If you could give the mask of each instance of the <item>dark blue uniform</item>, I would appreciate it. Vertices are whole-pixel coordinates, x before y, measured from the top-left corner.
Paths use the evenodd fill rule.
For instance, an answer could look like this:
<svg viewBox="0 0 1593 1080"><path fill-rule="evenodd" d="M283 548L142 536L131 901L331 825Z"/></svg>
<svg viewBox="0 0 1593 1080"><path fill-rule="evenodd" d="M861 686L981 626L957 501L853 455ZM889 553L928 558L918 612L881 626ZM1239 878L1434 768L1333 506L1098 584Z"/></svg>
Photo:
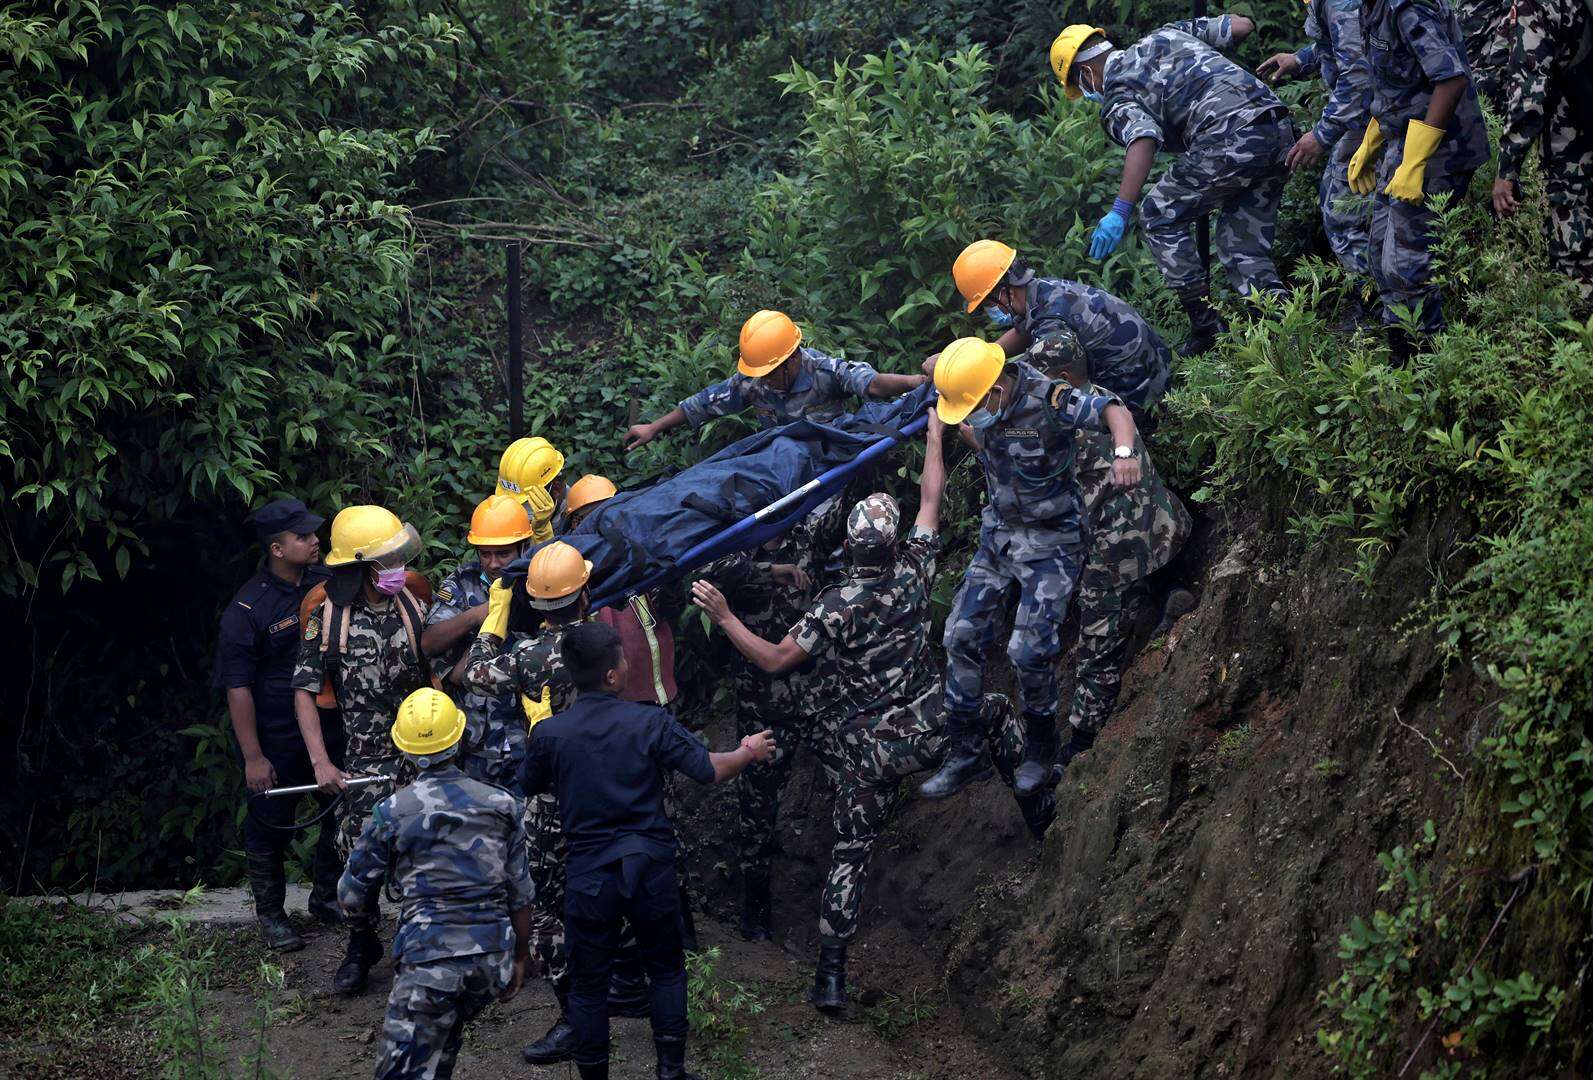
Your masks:
<svg viewBox="0 0 1593 1080"><path fill-rule="evenodd" d="M292 679L300 639L299 608L305 594L326 576L323 570L311 567L297 586L278 577L263 566L240 588L221 616L214 682L215 689L249 688L252 693L261 750L274 767L279 787L313 783L315 778L295 718ZM285 825L293 821L294 800L255 798L243 828L246 852L276 852L285 849L292 834L267 828L265 823ZM333 763L342 764L342 731L335 714L323 714L323 736Z"/></svg>
<svg viewBox="0 0 1593 1080"><path fill-rule="evenodd" d="M533 728L520 783L528 796L552 792L557 798L563 833L569 845L566 867L565 930L572 976L569 1015L577 1036L576 1062L594 1064L608 1060L608 986L624 918L635 930L651 992L652 1023L655 1040L684 1041L687 1032L685 971L682 947L674 829L664 809L665 770L674 769L704 784L713 782L714 770L707 749L666 710L605 694L583 693L571 707Z"/></svg>

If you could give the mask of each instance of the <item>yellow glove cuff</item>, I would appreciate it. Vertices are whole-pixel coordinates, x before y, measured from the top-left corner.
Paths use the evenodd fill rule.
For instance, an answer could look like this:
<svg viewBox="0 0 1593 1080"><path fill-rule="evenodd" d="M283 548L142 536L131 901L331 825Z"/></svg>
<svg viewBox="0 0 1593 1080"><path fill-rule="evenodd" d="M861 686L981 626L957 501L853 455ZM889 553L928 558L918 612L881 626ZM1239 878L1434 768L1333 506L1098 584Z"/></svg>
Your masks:
<svg viewBox="0 0 1593 1080"><path fill-rule="evenodd" d="M493 583L489 593L488 610L480 629L480 634L490 634L502 639L506 639L510 610L511 593L509 588L500 581Z"/></svg>
<svg viewBox="0 0 1593 1080"><path fill-rule="evenodd" d="M1429 125L1420 120L1413 119L1408 122L1406 131L1402 164L1425 164L1435 152L1445 133L1444 129Z"/></svg>

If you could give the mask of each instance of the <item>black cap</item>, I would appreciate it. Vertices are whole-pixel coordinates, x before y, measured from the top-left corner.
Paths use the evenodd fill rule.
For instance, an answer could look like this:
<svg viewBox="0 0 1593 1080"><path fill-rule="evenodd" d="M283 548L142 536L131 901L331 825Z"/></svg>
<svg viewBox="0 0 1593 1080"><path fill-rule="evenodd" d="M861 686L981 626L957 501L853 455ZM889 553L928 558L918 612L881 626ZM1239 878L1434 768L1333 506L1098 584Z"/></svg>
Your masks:
<svg viewBox="0 0 1593 1080"><path fill-rule="evenodd" d="M248 519L260 541L266 543L279 534L289 532L302 534L313 532L326 520L310 512L301 500L293 498L278 499L256 511Z"/></svg>

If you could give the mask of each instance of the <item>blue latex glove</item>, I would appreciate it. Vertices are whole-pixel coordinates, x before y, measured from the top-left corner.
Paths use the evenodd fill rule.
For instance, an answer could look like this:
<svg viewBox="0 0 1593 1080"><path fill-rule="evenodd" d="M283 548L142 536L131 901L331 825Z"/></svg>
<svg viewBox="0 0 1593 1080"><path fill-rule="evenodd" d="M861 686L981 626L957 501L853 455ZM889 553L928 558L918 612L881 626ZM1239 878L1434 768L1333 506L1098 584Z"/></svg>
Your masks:
<svg viewBox="0 0 1593 1080"><path fill-rule="evenodd" d="M1123 238L1128 222L1127 215L1114 206L1095 228L1088 253L1092 259L1103 260L1117 249Z"/></svg>

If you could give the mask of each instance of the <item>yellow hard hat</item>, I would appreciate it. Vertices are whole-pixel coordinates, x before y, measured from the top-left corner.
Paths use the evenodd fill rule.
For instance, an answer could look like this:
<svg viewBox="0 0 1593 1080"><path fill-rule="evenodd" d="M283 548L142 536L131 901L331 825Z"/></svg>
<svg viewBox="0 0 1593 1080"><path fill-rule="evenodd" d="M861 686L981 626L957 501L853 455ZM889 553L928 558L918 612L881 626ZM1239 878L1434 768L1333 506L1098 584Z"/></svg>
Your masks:
<svg viewBox="0 0 1593 1080"><path fill-rule="evenodd" d="M762 309L747 319L740 330L738 368L741 374L756 378L768 374L786 360L800 345L802 338L801 331L785 313Z"/></svg>
<svg viewBox="0 0 1593 1080"><path fill-rule="evenodd" d="M1094 35L1105 36L1105 31L1101 28L1084 24L1074 24L1063 29L1050 46L1049 57L1051 68L1063 86L1066 99L1076 101L1082 97L1082 93L1076 86L1069 83L1068 77L1074 58L1082 45Z"/></svg>
<svg viewBox="0 0 1593 1080"><path fill-rule="evenodd" d="M532 606L541 610L551 610L565 606L571 598L587 585L593 564L584 558L578 549L564 542L556 541L539 548L531 558L527 571L526 588Z"/></svg>
<svg viewBox="0 0 1593 1080"><path fill-rule="evenodd" d="M419 757L436 755L454 748L463 734L466 724L464 715L446 693L429 686L410 693L401 704L391 731L392 741L403 753Z"/></svg>
<svg viewBox="0 0 1593 1080"><path fill-rule="evenodd" d="M934 369L934 381L939 396L936 406L939 417L946 424L959 424L974 410L993 387L1006 365L1006 357L1001 345L969 337L958 339L942 350Z"/></svg>
<svg viewBox="0 0 1593 1080"><path fill-rule="evenodd" d="M478 503L473 513L467 542L473 546L492 547L516 544L531 537L533 531L532 524L524 508L515 498L506 494L494 494Z"/></svg>
<svg viewBox="0 0 1593 1080"><path fill-rule="evenodd" d="M607 477L594 474L589 474L580 478L570 487L566 497L566 512L572 514L584 508L611 498L617 494L617 488Z"/></svg>
<svg viewBox="0 0 1593 1080"><path fill-rule="evenodd" d="M997 240L977 240L965 247L954 262L952 273L960 294L967 300L967 312L973 313L1002 279L1017 257L1015 249Z"/></svg>
<svg viewBox="0 0 1593 1080"><path fill-rule="evenodd" d="M421 553L420 538L413 526L403 523L396 515L382 507L373 505L359 505L342 509L334 518L331 531L331 551L325 560L326 566L339 566L359 562L408 563Z"/></svg>
<svg viewBox="0 0 1593 1080"><path fill-rule="evenodd" d="M527 489L534 487L546 488L562 469L564 458L544 437L529 437L516 440L505 450L500 460L498 482L498 489L523 500Z"/></svg>

